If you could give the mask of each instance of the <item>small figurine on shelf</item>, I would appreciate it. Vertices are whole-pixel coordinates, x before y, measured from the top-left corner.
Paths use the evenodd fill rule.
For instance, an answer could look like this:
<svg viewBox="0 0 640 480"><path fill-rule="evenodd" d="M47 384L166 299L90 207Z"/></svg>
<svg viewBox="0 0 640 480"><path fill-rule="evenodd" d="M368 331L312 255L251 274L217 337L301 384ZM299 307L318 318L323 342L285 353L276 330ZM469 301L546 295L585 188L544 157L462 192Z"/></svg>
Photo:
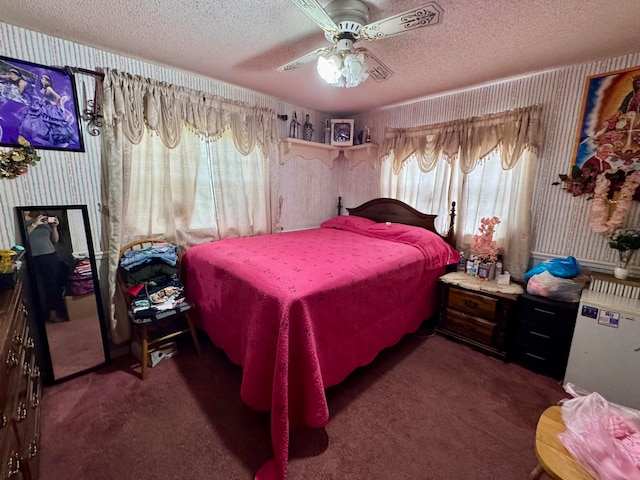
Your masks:
<svg viewBox="0 0 640 480"><path fill-rule="evenodd" d="M294 110L290 124L289 137L294 138L299 138L300 124L297 119L297 115L295 111Z"/></svg>
<svg viewBox="0 0 640 480"><path fill-rule="evenodd" d="M314 132L313 126L310 122L309 120L309 116L308 113L305 117L305 122L303 126L303 139L306 141L312 141L313 132Z"/></svg>
<svg viewBox="0 0 640 480"><path fill-rule="evenodd" d="M365 134L364 143L370 143L371 141L371 129L369 126L365 126Z"/></svg>
<svg viewBox="0 0 640 480"><path fill-rule="evenodd" d="M330 144L331 142L331 132L330 121L331 120L327 119L323 130L324 138L324 144Z"/></svg>

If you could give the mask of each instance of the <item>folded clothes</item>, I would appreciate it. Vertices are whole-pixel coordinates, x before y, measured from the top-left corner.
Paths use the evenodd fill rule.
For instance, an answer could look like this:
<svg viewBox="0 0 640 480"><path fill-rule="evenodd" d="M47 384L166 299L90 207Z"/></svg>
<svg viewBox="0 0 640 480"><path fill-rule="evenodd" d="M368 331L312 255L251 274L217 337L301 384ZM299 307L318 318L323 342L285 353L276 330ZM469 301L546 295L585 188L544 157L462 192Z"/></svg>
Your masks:
<svg viewBox="0 0 640 480"><path fill-rule="evenodd" d="M174 309L186 303L184 295L184 286L178 277L174 274L166 281L159 283L151 281L127 288L127 291L131 296L136 297L132 300L130 309L134 318L140 318L157 315L157 313Z"/></svg>
<svg viewBox="0 0 640 480"><path fill-rule="evenodd" d="M184 288L177 286L168 286L149 295L150 301L154 304L161 304L171 300L182 294Z"/></svg>
<svg viewBox="0 0 640 480"><path fill-rule="evenodd" d="M121 259L120 264L125 270L129 270L134 267L148 262L155 258L160 259L171 266L175 266L177 263L177 255L178 247L168 243L160 243L141 249L127 251Z"/></svg>

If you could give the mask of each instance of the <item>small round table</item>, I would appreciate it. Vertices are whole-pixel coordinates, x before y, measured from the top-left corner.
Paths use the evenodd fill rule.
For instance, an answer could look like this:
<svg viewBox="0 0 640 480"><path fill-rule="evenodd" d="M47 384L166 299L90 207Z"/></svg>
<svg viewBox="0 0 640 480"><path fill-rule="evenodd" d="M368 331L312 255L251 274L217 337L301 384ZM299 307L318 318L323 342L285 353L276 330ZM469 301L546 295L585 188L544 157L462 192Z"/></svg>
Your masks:
<svg viewBox="0 0 640 480"><path fill-rule="evenodd" d="M544 473L557 480L594 480L594 477L587 472L571 455L557 437L559 433L564 432L566 428L561 416L561 406L553 406L546 409L539 419L536 430L535 449L539 463L529 476L530 480L536 480Z"/></svg>

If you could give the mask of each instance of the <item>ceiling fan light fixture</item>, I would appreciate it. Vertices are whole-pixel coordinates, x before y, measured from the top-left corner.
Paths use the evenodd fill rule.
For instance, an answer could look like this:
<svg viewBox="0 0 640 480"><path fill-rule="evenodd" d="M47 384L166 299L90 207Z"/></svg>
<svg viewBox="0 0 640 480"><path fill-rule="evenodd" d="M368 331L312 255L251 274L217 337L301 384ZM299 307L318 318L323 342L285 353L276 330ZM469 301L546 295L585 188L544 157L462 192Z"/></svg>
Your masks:
<svg viewBox="0 0 640 480"><path fill-rule="evenodd" d="M347 53L343 52L337 53L332 52L326 55L318 57L317 70L322 79L331 86L342 88L350 88L358 86L368 78L367 68L363 54L351 52Z"/></svg>
<svg viewBox="0 0 640 480"><path fill-rule="evenodd" d="M326 55L318 57L317 70L321 78L327 83L333 86L340 87L341 79L342 60L336 53L331 53Z"/></svg>
<svg viewBox="0 0 640 480"><path fill-rule="evenodd" d="M349 88L358 86L368 78L369 74L368 74L364 56L362 53L348 53L344 59L344 66L341 73L345 81L345 87Z"/></svg>

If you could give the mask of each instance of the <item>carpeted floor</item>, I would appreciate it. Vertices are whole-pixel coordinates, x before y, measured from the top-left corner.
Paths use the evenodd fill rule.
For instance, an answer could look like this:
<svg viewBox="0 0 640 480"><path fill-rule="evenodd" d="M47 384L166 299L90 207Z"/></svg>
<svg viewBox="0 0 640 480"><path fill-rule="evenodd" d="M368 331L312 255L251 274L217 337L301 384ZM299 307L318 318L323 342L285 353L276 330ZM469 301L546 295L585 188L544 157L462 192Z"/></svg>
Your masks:
<svg viewBox="0 0 640 480"><path fill-rule="evenodd" d="M394 347L383 351L373 363L356 371L345 382L327 390L331 419L325 429L296 431L291 436L289 479L294 480L492 479L508 480L525 479L536 463L534 451L535 425L543 410L566 396L558 382L513 364L502 362L438 336L423 338L410 334ZM41 480L200 479L252 479L256 470L271 456L268 413L251 411L240 399L241 370L203 336L203 354L198 357L188 336L179 341L178 355L151 369L145 382L139 380L131 358L116 359L113 366L46 389L42 405Z"/></svg>

